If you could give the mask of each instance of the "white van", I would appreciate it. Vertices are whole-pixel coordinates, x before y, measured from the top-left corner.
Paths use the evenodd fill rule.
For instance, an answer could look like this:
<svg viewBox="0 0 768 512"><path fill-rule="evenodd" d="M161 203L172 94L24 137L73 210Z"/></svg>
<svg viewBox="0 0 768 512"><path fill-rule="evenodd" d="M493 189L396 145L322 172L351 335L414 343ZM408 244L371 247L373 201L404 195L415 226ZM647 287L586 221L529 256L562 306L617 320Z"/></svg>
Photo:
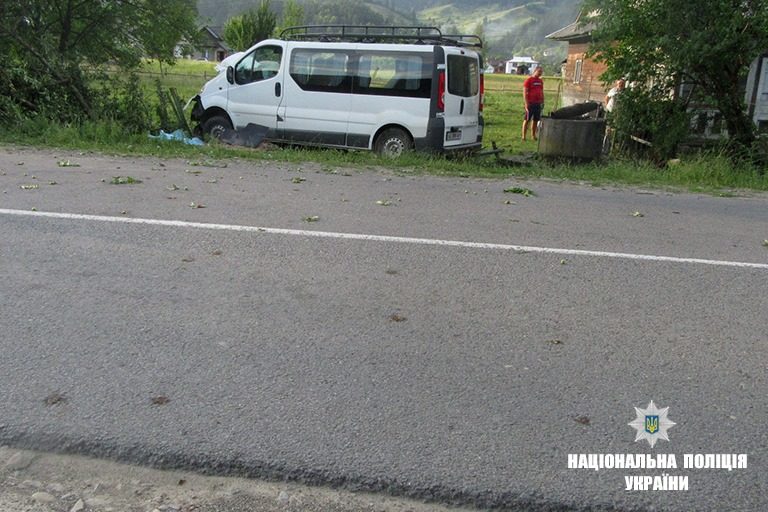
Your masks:
<svg viewBox="0 0 768 512"><path fill-rule="evenodd" d="M278 143L314 145L340 148L373 150L388 156L397 156L409 149L441 152L480 149L483 132L483 90L482 59L476 48L482 44L478 36L449 36L432 27L306 26L287 29L280 38L261 41L250 49L232 66L207 83L193 101L192 119L202 133L216 137L225 129L238 129L253 123L268 128L267 140Z"/></svg>

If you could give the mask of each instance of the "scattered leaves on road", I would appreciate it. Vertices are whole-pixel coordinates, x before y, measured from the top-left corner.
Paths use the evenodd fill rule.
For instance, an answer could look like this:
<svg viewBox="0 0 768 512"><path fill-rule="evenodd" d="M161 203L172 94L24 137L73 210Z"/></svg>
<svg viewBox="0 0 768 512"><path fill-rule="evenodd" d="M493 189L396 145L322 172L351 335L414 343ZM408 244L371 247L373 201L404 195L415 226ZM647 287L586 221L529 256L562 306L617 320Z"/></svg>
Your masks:
<svg viewBox="0 0 768 512"><path fill-rule="evenodd" d="M55 181L49 181L48 184L52 186L57 185L59 184Z"/></svg>
<svg viewBox="0 0 768 512"><path fill-rule="evenodd" d="M191 202L189 205L190 208L197 209L206 208L206 205L194 202Z"/></svg>
<svg viewBox="0 0 768 512"><path fill-rule="evenodd" d="M517 187L510 188L504 189L504 193L511 193L523 195L525 197L531 197L537 195L533 191L527 188Z"/></svg>
<svg viewBox="0 0 768 512"><path fill-rule="evenodd" d="M632 216L635 217L640 218L644 217L644 214L638 211L636 211L632 213Z"/></svg>
<svg viewBox="0 0 768 512"><path fill-rule="evenodd" d="M62 161L58 161L58 166L61 167L80 167L80 164L72 162L73 161L67 160L60 160ZM23 163L19 164L23 166Z"/></svg>
<svg viewBox="0 0 768 512"><path fill-rule="evenodd" d="M590 418L585 416L579 416L574 418L575 419L573 420L582 425L588 426L591 422Z"/></svg>
<svg viewBox="0 0 768 512"><path fill-rule="evenodd" d="M396 313L395 313L391 315L390 315L389 319L394 322L403 322L407 320L407 318L403 316Z"/></svg>
<svg viewBox="0 0 768 512"><path fill-rule="evenodd" d="M389 206L392 204L391 201L385 200L377 200L376 203L377 205L384 206Z"/></svg>
<svg viewBox="0 0 768 512"><path fill-rule="evenodd" d="M54 392L47 396L44 400L44 404L49 407L52 406L62 404L66 402L67 398L64 393Z"/></svg>
<svg viewBox="0 0 768 512"><path fill-rule="evenodd" d="M154 405L164 405L168 404L170 401L169 397L164 396L160 395L162 396L156 396L151 399L151 403Z"/></svg>
<svg viewBox="0 0 768 512"><path fill-rule="evenodd" d="M228 163L219 163L212 160L203 160L201 161L188 161L187 164L191 166L212 167L217 167L226 168Z"/></svg>
<svg viewBox="0 0 768 512"><path fill-rule="evenodd" d="M299 184L305 182L306 180L305 178L301 177L295 177L291 179L291 182L295 184Z"/></svg>
<svg viewBox="0 0 768 512"><path fill-rule="evenodd" d="M130 176L115 176L110 182L110 184L117 185L125 185L138 184L143 182Z"/></svg>
<svg viewBox="0 0 768 512"><path fill-rule="evenodd" d="M305 217L303 220L306 222L315 222L319 221L319 216L316 215L314 216Z"/></svg>
<svg viewBox="0 0 768 512"><path fill-rule="evenodd" d="M179 187L175 184L171 184L171 186L165 188L170 191L175 191L179 190Z"/></svg>

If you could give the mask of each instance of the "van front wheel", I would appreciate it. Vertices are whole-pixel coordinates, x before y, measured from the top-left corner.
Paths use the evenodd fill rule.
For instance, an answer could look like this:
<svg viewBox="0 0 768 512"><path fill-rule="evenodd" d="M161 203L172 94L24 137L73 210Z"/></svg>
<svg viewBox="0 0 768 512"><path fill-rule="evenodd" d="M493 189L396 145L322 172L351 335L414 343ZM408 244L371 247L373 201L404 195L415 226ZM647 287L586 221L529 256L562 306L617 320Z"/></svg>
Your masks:
<svg viewBox="0 0 768 512"><path fill-rule="evenodd" d="M218 116L212 116L203 123L202 128L203 133L213 139L219 139L226 129L232 129L232 126L228 118L224 116L216 115Z"/></svg>
<svg viewBox="0 0 768 512"><path fill-rule="evenodd" d="M413 149L413 141L408 133L399 128L390 128L383 131L376 139L374 147L375 152L383 156L390 158L397 158L401 156L403 152Z"/></svg>

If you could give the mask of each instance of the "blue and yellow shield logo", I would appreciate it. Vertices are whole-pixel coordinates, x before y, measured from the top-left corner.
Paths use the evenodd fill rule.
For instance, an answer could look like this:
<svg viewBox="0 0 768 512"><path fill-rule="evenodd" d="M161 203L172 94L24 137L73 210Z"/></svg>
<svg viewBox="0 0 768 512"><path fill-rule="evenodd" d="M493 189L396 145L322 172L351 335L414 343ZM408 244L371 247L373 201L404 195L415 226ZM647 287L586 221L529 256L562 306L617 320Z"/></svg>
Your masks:
<svg viewBox="0 0 768 512"><path fill-rule="evenodd" d="M659 415L646 415L644 425L646 432L650 434L655 434L659 429Z"/></svg>

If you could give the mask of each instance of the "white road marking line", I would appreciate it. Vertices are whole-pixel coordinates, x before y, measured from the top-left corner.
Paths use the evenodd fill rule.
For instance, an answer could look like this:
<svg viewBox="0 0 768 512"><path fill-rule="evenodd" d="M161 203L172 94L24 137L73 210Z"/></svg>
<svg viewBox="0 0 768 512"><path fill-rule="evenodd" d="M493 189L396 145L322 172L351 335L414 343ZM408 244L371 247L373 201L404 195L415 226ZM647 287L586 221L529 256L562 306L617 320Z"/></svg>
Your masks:
<svg viewBox="0 0 768 512"><path fill-rule="evenodd" d="M687 258L612 252L540 247L505 244L472 242L377 235L345 233L234 225L151 219L48 212L42 212L7 209L0 209L0 214L7 215L104 222L158 226L246 232L253 232L297 236L398 243L469 248L476 249L506 250L518 252L579 256L603 257L633 260L707 265L768 270L768 264L693 258Z"/></svg>

